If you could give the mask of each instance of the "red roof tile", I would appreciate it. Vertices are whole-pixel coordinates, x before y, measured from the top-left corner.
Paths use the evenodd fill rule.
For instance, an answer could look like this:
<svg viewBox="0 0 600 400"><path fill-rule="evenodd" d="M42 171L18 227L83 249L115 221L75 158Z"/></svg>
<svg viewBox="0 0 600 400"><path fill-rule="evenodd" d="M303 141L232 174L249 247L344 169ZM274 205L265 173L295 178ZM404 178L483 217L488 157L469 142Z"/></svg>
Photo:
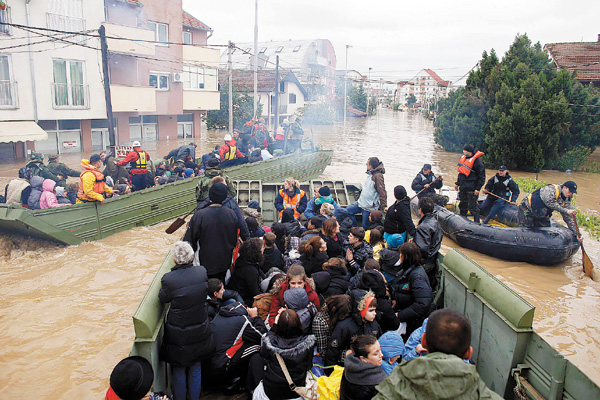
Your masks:
<svg viewBox="0 0 600 400"><path fill-rule="evenodd" d="M424 69L426 72L438 82L442 82L442 80L433 70L429 69Z"/></svg>
<svg viewBox="0 0 600 400"><path fill-rule="evenodd" d="M573 72L577 71L577 80L586 81L600 80L600 42L580 42L578 43L562 43L546 44L544 48L548 51L555 63L560 68L567 69Z"/></svg>
<svg viewBox="0 0 600 400"><path fill-rule="evenodd" d="M190 14L183 10L183 25L189 26L195 28L209 31L213 30L207 25L197 19Z"/></svg>

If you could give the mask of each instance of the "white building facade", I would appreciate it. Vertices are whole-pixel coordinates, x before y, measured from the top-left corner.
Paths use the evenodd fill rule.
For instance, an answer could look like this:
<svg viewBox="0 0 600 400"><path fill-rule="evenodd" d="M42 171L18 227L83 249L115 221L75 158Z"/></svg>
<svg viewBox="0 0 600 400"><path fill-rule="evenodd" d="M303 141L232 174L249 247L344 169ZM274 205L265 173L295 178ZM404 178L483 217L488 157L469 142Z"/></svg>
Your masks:
<svg viewBox="0 0 600 400"><path fill-rule="evenodd" d="M396 86L396 92L394 96L394 102L402 105L406 105L409 98L414 95L416 99L416 103L422 107L427 108L433 104L439 99L448 97L451 87L452 82L443 80L431 69L423 69L408 81L399 82Z"/></svg>

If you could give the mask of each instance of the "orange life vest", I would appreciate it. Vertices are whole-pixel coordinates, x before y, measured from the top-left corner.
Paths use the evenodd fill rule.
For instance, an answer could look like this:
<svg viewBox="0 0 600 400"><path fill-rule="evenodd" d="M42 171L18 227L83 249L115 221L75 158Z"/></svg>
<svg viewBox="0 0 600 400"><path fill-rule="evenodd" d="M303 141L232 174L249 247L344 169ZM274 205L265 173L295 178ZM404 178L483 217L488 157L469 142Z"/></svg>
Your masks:
<svg viewBox="0 0 600 400"><path fill-rule="evenodd" d="M280 189L279 192L280 195L283 199L283 204L284 210L279 211L279 218L281 218L283 211L287 208L294 208L294 218L299 218L300 216L296 209L300 203L301 200L305 193L302 189L291 198L284 189Z"/></svg>
<svg viewBox="0 0 600 400"><path fill-rule="evenodd" d="M91 199L86 196L83 190L83 175L87 173L92 173L96 179L95 183L93 187L93 191L102 195L105 191L105 178L103 174L97 169L93 167L84 166L85 170L80 174L79 185L77 196L77 198L85 202L97 201L95 199Z"/></svg>
<svg viewBox="0 0 600 400"><path fill-rule="evenodd" d="M471 172L476 159L484 155L484 153L480 151L477 151L472 157L468 158L464 155L461 158L458 164L458 171L459 175L461 173L465 175L465 176L469 176Z"/></svg>

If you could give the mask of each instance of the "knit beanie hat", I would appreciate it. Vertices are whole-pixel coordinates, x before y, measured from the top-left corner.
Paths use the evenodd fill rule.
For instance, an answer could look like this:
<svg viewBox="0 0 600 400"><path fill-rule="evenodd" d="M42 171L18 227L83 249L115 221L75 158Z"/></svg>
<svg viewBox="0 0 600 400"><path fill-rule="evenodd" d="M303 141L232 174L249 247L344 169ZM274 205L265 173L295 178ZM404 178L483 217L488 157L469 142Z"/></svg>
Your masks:
<svg viewBox="0 0 600 400"><path fill-rule="evenodd" d="M464 146L463 150L470 152L470 153L474 153L475 147L474 149L474 145L470 144L468 144Z"/></svg>
<svg viewBox="0 0 600 400"><path fill-rule="evenodd" d="M382 335L379 339L379 341L384 358L389 359L397 356L401 356L404 354L405 346L402 338L400 334L396 331L389 331Z"/></svg>
<svg viewBox="0 0 600 400"><path fill-rule="evenodd" d="M228 190L226 185L222 183L216 183L210 188L209 193L209 198L212 203L222 204L225 199L227 198Z"/></svg>
<svg viewBox="0 0 600 400"><path fill-rule="evenodd" d="M258 209L259 207L259 202L256 200L251 200L248 205L249 208Z"/></svg>
<svg viewBox="0 0 600 400"><path fill-rule="evenodd" d="M327 186L322 186L318 191L321 196L330 196L331 194L330 188Z"/></svg>

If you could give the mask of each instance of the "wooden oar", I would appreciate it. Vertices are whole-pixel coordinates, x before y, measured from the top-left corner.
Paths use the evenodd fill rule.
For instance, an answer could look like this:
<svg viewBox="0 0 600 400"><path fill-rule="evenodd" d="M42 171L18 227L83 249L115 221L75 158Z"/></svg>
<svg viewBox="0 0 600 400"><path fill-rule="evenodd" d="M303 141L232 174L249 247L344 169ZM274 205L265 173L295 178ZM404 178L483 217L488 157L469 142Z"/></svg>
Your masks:
<svg viewBox="0 0 600 400"><path fill-rule="evenodd" d="M165 231L167 234L171 234L178 230L181 226L185 224L185 219L196 211L196 208L194 208L182 218L180 217L175 220Z"/></svg>
<svg viewBox="0 0 600 400"><path fill-rule="evenodd" d="M591 278L594 279L594 267L589 257L585 251L582 243L581 242L581 247L583 259L583 272ZM576 228L578 237L580 237L581 236L579 228L575 216L573 216L573 218Z"/></svg>
<svg viewBox="0 0 600 400"><path fill-rule="evenodd" d="M410 198L410 202L411 201L425 190L429 188L425 187L422 190L417 193L412 197ZM438 177L432 182L431 183L435 182L436 181L440 180L441 176L439 177Z"/></svg>
<svg viewBox="0 0 600 400"><path fill-rule="evenodd" d="M491 195L497 198L505 201L509 203L510 204L516 205L517 204L508 200L506 200L506 199L488 191L486 191L486 194Z"/></svg>

